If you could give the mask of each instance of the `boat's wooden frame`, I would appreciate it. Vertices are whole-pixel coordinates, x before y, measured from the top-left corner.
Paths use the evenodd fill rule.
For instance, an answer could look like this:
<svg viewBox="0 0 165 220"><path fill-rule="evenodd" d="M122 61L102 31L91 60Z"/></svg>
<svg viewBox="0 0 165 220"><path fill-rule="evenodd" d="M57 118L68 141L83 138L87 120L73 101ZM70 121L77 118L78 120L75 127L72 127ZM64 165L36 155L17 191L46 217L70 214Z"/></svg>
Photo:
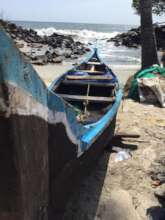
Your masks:
<svg viewBox="0 0 165 220"><path fill-rule="evenodd" d="M0 122L0 175L1 179L0 184L0 219L23 220L55 219L59 212L62 212L71 191L80 179L90 168L114 134L115 122L115 118L121 101L122 91L119 89L116 94L115 101L111 109L97 123L84 126L77 121L74 108L57 95L51 91L51 87L48 89L32 67L18 50L13 42L0 26Z"/></svg>

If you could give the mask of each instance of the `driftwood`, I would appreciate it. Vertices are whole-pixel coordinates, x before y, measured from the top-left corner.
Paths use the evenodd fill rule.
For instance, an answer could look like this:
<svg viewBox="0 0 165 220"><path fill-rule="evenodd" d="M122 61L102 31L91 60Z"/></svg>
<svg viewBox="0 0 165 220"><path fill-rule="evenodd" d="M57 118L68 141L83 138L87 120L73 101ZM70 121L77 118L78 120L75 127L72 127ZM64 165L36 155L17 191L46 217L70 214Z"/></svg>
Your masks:
<svg viewBox="0 0 165 220"><path fill-rule="evenodd" d="M131 133L133 134L123 133L116 133L113 139L117 139L121 138L119 139L126 138L140 138L140 135L139 134L135 134Z"/></svg>

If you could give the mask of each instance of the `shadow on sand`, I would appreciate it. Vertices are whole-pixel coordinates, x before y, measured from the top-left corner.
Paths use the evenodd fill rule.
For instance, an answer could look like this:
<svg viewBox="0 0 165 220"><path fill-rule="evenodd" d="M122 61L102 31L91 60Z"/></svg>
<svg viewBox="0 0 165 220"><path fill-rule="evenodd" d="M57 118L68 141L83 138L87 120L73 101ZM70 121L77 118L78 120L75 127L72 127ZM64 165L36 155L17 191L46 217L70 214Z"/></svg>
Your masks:
<svg viewBox="0 0 165 220"><path fill-rule="evenodd" d="M91 220L95 219L96 214L103 186L107 171L109 161L110 157L110 152L108 152L104 151L104 152L90 172L86 178L81 182L80 186L76 189L75 190L73 195L69 202L64 216L64 220Z"/></svg>
<svg viewBox="0 0 165 220"><path fill-rule="evenodd" d="M95 220L100 218L98 217L97 219L96 215L100 201L101 201L102 192L106 176L107 175L109 175L107 171L112 150L112 146L128 149L130 150L130 151L138 149L136 145L122 143L122 139L118 138L113 140L111 144L108 145L108 146L99 159L88 175L81 183L78 188L75 189L73 194L67 206L64 216L63 220Z"/></svg>

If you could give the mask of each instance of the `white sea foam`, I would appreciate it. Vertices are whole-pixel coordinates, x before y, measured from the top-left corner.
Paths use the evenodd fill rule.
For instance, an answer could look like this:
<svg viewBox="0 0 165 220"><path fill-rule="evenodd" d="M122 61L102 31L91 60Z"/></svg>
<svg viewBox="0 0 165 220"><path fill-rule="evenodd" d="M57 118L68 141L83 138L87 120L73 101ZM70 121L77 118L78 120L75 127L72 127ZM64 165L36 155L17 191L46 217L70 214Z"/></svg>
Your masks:
<svg viewBox="0 0 165 220"><path fill-rule="evenodd" d="M140 56L139 49L132 49L124 47L117 47L112 43L114 42L107 42L107 40L115 36L121 32L114 31L112 32L99 32L91 30L85 29L81 30L67 29L57 29L53 27L49 27L49 28L36 29L37 33L41 36L45 36L43 35L49 36L53 34L54 33L65 35L72 35L75 40L80 41L86 44L90 43L93 45L95 45L97 39L97 46L100 52L101 57L107 62L110 62L116 64L129 64L127 65L135 64L139 64L140 62Z"/></svg>
<svg viewBox="0 0 165 220"><path fill-rule="evenodd" d="M116 55L109 53L111 54L104 53L100 53L100 57L101 56L107 59L107 58L115 60L119 60L127 62L135 61L134 62L140 63L140 58L135 57L131 56L121 55Z"/></svg>
<svg viewBox="0 0 165 220"><path fill-rule="evenodd" d="M96 39L100 40L103 39L109 39L117 35L120 32L112 32L108 33L104 32L98 32L90 30L85 29L81 30L76 30L62 29L58 29L51 27L48 28L36 29L37 33L41 36L45 36L43 35L49 36L53 34L54 33L66 35L71 35L77 37L81 39L87 39L85 40Z"/></svg>

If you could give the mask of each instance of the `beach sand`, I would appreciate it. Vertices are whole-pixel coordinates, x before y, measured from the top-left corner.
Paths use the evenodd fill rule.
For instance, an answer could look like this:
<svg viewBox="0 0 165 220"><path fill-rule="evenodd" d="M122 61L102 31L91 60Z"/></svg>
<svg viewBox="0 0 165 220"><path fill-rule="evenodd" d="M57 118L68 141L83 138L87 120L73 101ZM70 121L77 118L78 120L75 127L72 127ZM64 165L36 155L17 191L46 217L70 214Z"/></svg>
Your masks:
<svg viewBox="0 0 165 220"><path fill-rule="evenodd" d="M120 143L123 143L123 150L130 151L131 157L127 160L117 161L117 153L105 150L98 160L96 165L87 177L83 180L78 188L73 193L66 210L64 220L150 220L165 220L165 208L162 207L164 199L160 200L155 196L155 193L165 192L165 184L164 184L156 188L151 187L152 182L151 178L151 174L161 173L165 173L164 163L165 159L164 147L165 139L164 135L165 121L164 117L165 113L165 109L156 106L143 104L127 99L122 104L118 114L117 121L116 132L124 132L130 134L135 133L140 135L139 139L125 139Z"/></svg>
<svg viewBox="0 0 165 220"><path fill-rule="evenodd" d="M52 81L56 78L58 77L72 67L72 63L68 62L64 62L63 64L49 64L41 66L37 65L33 65L35 69L46 84L48 87ZM141 66L135 65L113 65L110 67L113 71L118 77L121 84L124 85L128 78L136 72L140 67Z"/></svg>
<svg viewBox="0 0 165 220"><path fill-rule="evenodd" d="M150 174L159 168L161 172L165 172L164 166L159 165L160 156L164 150L164 145L165 141L164 134L165 122L164 117L165 113L165 109L160 108L152 105L146 105L130 100L126 100L122 103L117 119L117 124L116 128L117 132L135 133L140 134L140 139L134 140L132 139L123 141L126 149L131 151L131 158L127 160L119 162L116 162L116 153L112 153L105 151L99 159L95 167L91 172L82 182L80 186L75 189L65 211L64 220L142 220L155 219L160 219L159 216L164 210L154 194L157 189L152 188ZM71 63L65 63L61 65L34 66L40 76L45 82L48 85L57 77L59 76L71 67ZM112 70L116 73L121 83L124 85L128 78L136 72L141 67L137 66L122 66L111 66ZM162 185L162 190L165 190L165 185ZM154 214L157 218L152 218ZM155 164L158 164L155 169Z"/></svg>
<svg viewBox="0 0 165 220"><path fill-rule="evenodd" d="M65 63L63 64L49 64L41 66L39 65L33 65L33 66L41 78L45 83L48 87L50 85L53 80L61 75L66 71L72 66L71 63Z"/></svg>

